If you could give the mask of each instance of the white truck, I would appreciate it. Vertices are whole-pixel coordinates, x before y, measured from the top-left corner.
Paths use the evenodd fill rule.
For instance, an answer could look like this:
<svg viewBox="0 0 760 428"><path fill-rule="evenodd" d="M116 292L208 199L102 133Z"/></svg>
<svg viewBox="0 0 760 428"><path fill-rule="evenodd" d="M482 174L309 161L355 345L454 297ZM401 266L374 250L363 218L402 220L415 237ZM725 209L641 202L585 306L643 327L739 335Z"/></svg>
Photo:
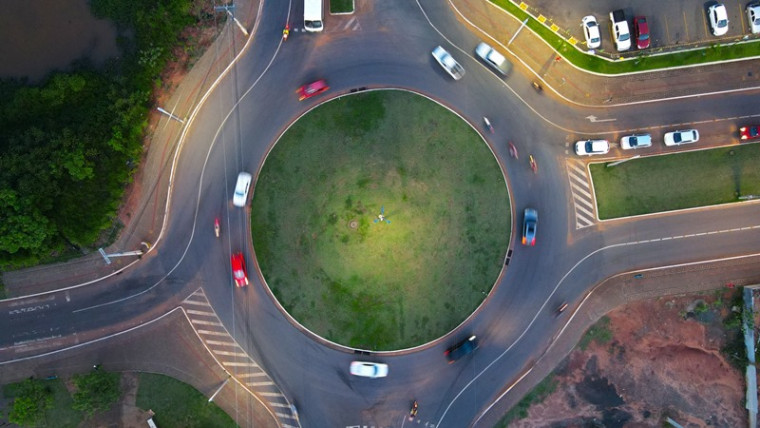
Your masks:
<svg viewBox="0 0 760 428"><path fill-rule="evenodd" d="M304 0L304 30L311 32L320 32L324 29L323 18L323 0Z"/></svg>

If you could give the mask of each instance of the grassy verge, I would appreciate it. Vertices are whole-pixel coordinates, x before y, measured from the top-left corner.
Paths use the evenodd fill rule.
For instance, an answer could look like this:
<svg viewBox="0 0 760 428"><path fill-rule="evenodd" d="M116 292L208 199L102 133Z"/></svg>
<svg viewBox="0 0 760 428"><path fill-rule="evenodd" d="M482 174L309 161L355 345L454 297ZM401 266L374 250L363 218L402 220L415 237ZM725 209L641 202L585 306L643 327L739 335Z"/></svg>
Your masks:
<svg viewBox="0 0 760 428"><path fill-rule="evenodd" d="M588 329L577 345L581 350L585 350L592 342L596 342L598 344L604 344L608 342L612 339L612 333L609 327L610 320L607 316L603 316L598 322Z"/></svg>
<svg viewBox="0 0 760 428"><path fill-rule="evenodd" d="M330 13L354 13L354 0L330 0Z"/></svg>
<svg viewBox="0 0 760 428"><path fill-rule="evenodd" d="M680 209L735 202L743 195L760 195L760 169L756 168L760 160L760 144L746 145L637 159L609 168L604 164L590 165L600 218L607 219Z"/></svg>
<svg viewBox="0 0 760 428"><path fill-rule="evenodd" d="M252 207L253 240L261 270L278 299L293 316L310 329L336 342L363 349L386 350L417 345L445 334L467 317L485 297L501 270L509 238L510 225L508 196L501 170L489 149L470 126L442 107L416 95L397 91L383 91L351 96L325 104L299 120L278 142L264 165L255 189ZM384 209L384 221L379 221L378 214Z"/></svg>
<svg viewBox="0 0 760 428"><path fill-rule="evenodd" d="M233 427L237 426L233 420L215 404L209 403L207 398L191 386L167 376L142 373L139 376L139 385L136 402L136 406L144 410L152 409L155 413L154 420L158 426L163 428L222 427Z"/></svg>
<svg viewBox="0 0 760 428"><path fill-rule="evenodd" d="M582 52L545 26L534 19L529 19L527 26L547 42L566 59L580 68L587 70L605 74L618 74L636 71L645 71L677 66L694 65L709 62L715 62L756 56L760 47L760 42L728 45L714 45L704 49L686 52L676 52L669 54L654 56L643 53L633 53L625 55L631 59L613 62ZM521 21L529 17L530 15L508 0L490 0L495 4L508 12Z"/></svg>
<svg viewBox="0 0 760 428"><path fill-rule="evenodd" d="M51 380L35 380L42 384L44 388L50 392L52 397L52 402L49 408L45 409L38 421L37 426L47 427L68 428L76 428L82 421L84 417L83 413L73 409L73 400L71 395L65 386L62 380L57 379ZM6 399L15 399L20 383L9 384L2 386L3 394ZM0 418L0 422L4 422L10 410L10 402L9 408L3 409L3 414Z"/></svg>
<svg viewBox="0 0 760 428"><path fill-rule="evenodd" d="M506 428L513 422L527 417L529 408L534 404L540 403L556 390L557 383L552 373L543 380L529 393L519 402L507 412L503 418L496 424L495 428Z"/></svg>

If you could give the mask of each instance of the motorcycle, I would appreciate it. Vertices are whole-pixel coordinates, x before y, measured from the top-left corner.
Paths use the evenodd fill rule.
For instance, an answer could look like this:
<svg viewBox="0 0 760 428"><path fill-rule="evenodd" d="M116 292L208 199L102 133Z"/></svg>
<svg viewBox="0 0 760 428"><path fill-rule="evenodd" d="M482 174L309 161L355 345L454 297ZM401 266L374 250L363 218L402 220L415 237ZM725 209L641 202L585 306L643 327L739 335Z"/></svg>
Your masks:
<svg viewBox="0 0 760 428"><path fill-rule="evenodd" d="M486 127L492 135L494 132L494 130L488 118L487 117L483 117L484 122Z"/></svg>
<svg viewBox="0 0 760 428"><path fill-rule="evenodd" d="M215 234L217 238L220 236L220 225L219 218L215 218L214 225Z"/></svg>
<svg viewBox="0 0 760 428"><path fill-rule="evenodd" d="M535 159L532 154L530 155L529 156L529 160L530 166L534 173L537 173L537 164Z"/></svg>
<svg viewBox="0 0 760 428"><path fill-rule="evenodd" d="M516 159L519 159L518 152L515 145L510 141L508 143L509 148L509 152L510 156Z"/></svg>
<svg viewBox="0 0 760 428"><path fill-rule="evenodd" d="M532 85L534 89L538 92L540 92L542 91L542 87L540 83L536 81L532 81Z"/></svg>
<svg viewBox="0 0 760 428"><path fill-rule="evenodd" d="M557 309L556 314L558 315L565 311L567 309L568 305L568 303L562 303Z"/></svg>
<svg viewBox="0 0 760 428"><path fill-rule="evenodd" d="M283 41L286 41L289 35L289 24L286 24L286 25L283 31L283 37L282 35Z"/></svg>
<svg viewBox="0 0 760 428"><path fill-rule="evenodd" d="M411 408L408 420L411 421L416 417L418 409L418 404L416 400L414 400Z"/></svg>

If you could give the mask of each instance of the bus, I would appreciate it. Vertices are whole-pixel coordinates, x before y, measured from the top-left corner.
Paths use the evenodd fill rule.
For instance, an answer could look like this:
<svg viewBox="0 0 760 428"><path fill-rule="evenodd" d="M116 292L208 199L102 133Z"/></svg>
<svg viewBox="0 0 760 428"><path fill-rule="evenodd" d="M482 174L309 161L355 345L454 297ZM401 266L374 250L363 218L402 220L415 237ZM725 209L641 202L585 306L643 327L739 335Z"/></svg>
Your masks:
<svg viewBox="0 0 760 428"><path fill-rule="evenodd" d="M324 27L323 22L323 0L304 0L304 30L311 32L318 32L322 31Z"/></svg>

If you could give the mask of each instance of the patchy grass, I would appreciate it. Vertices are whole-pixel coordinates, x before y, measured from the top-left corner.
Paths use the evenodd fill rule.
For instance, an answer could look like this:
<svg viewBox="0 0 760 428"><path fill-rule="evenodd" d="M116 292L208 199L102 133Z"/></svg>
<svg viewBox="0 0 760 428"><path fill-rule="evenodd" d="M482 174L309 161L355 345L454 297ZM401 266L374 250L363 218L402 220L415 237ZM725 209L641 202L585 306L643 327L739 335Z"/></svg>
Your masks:
<svg viewBox="0 0 760 428"><path fill-rule="evenodd" d="M444 108L424 98L401 91L379 91L345 97L322 105L295 123L270 152L257 182L252 205L253 242L263 275L281 304L306 327L333 341L362 349L385 350L417 345L445 334L467 317L489 292L502 268L510 233L510 211L506 186L500 169L490 150L471 127ZM378 221L382 209L385 221Z"/></svg>
<svg viewBox="0 0 760 428"><path fill-rule="evenodd" d="M154 420L158 426L163 428L226 427L236 427L235 422L214 403L208 403L208 398L189 385L167 376L152 374L140 373L136 405L143 410L152 409L155 413Z"/></svg>
<svg viewBox="0 0 760 428"><path fill-rule="evenodd" d="M634 160L609 168L603 163L590 165L600 218L607 219L726 203L737 202L741 195L760 195L760 168L756 168L760 160L760 143L642 158Z"/></svg>
<svg viewBox="0 0 760 428"><path fill-rule="evenodd" d="M519 402L507 412L503 418L496 424L496 428L506 428L513 422L527 417L529 408L534 404L541 403L556 390L558 383L552 373L543 380L529 393Z"/></svg>
<svg viewBox="0 0 760 428"><path fill-rule="evenodd" d="M612 338L612 332L609 327L610 321L609 317L604 316L595 324L587 330L585 334L577 344L580 349L585 351L588 346L591 342L595 342L600 345L608 343Z"/></svg>

